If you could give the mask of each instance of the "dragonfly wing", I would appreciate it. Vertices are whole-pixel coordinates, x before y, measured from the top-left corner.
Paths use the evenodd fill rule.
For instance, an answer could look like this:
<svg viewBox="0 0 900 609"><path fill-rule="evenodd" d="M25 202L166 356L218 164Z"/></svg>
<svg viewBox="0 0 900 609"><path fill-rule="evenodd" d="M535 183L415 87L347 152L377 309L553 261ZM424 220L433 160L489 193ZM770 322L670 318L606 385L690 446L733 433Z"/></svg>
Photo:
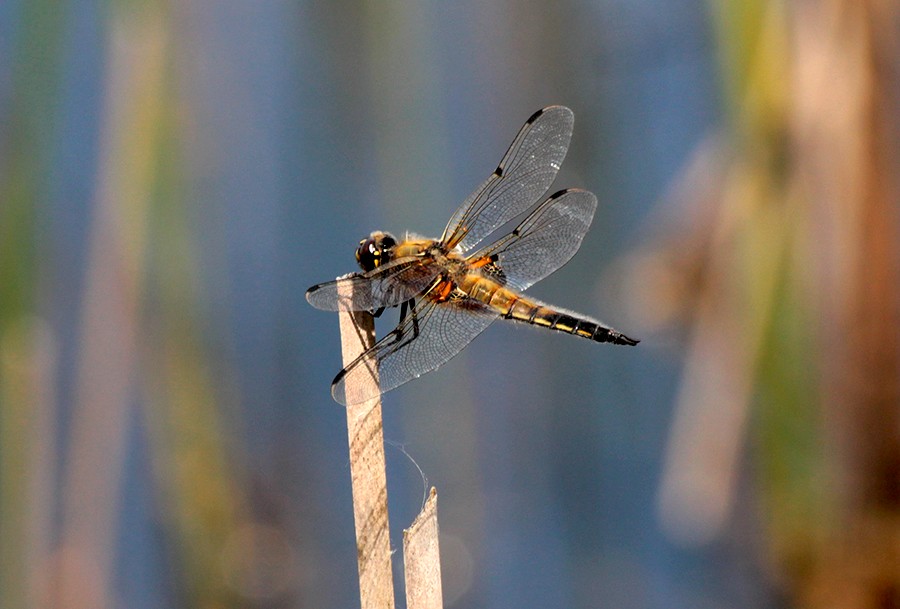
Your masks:
<svg viewBox="0 0 900 609"><path fill-rule="evenodd" d="M512 232L491 245L470 256L468 260L475 261L496 256L496 263L509 285L523 291L563 266L577 252L590 225L597 206L596 196L588 191L577 189L567 189L556 193L547 199L522 221Z"/></svg>
<svg viewBox="0 0 900 609"><path fill-rule="evenodd" d="M306 299L314 307L322 310L335 311L343 310L364 311L371 311L380 307L373 296L372 291L372 280L361 274L356 273L327 282L315 285L309 288L306 293Z"/></svg>
<svg viewBox="0 0 900 609"><path fill-rule="evenodd" d="M562 106L549 106L532 115L519 132L495 171L463 204L450 219L441 240L450 249L459 246L465 253L496 229L529 208L547 191L555 178L566 155L573 129L574 115L570 109Z"/></svg>
<svg viewBox="0 0 900 609"><path fill-rule="evenodd" d="M357 403L377 396L437 368L456 355L498 317L497 313L482 303L469 299L452 300L441 304L419 298L414 308L395 329L341 371L333 381L332 394L335 400L344 405ZM372 374L377 374L378 383L371 383Z"/></svg>
<svg viewBox="0 0 900 609"><path fill-rule="evenodd" d="M384 307L392 307L423 294L439 274L439 269L417 258L404 258L390 263L365 274L353 274L314 286L307 290L306 297L309 303L319 309L333 311L345 310L362 311L371 311Z"/></svg>

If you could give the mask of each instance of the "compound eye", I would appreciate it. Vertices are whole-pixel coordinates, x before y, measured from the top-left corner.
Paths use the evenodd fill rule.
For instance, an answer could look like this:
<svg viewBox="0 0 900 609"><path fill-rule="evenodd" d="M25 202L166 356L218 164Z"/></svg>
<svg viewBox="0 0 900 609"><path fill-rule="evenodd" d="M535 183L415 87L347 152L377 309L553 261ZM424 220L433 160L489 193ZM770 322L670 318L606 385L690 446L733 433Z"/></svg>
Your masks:
<svg viewBox="0 0 900 609"><path fill-rule="evenodd" d="M368 238L361 241L356 253L357 260L361 268L365 271L371 271L385 263L390 262L392 255L392 251L398 242L389 234L380 232L376 232L371 234Z"/></svg>
<svg viewBox="0 0 900 609"><path fill-rule="evenodd" d="M371 239L364 239L359 242L359 246L356 250L356 260L363 271L370 271L376 267L377 263L375 260L375 242Z"/></svg>
<svg viewBox="0 0 900 609"><path fill-rule="evenodd" d="M361 268L365 271L370 271L376 268L380 262L381 253L374 238L369 238L360 242L360 246L357 250L356 255L357 260Z"/></svg>

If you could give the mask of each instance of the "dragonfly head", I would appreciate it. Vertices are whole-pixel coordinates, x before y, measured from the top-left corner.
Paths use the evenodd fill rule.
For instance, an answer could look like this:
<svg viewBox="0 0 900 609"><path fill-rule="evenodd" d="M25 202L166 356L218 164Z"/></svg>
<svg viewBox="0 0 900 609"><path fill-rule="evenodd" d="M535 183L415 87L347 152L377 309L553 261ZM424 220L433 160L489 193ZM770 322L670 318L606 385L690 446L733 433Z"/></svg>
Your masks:
<svg viewBox="0 0 900 609"><path fill-rule="evenodd" d="M372 233L369 237L360 241L359 246L356 252L356 259L362 269L367 272L371 271L385 263L390 262L393 253L393 249L397 242L391 234L383 232L377 231Z"/></svg>

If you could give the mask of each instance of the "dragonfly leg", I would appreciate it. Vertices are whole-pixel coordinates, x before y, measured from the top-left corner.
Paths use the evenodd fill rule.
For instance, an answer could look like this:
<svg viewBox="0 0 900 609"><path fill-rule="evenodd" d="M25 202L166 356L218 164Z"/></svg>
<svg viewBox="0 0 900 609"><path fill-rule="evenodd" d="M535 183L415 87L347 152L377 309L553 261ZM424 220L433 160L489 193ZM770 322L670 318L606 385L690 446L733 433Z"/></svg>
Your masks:
<svg viewBox="0 0 900 609"><path fill-rule="evenodd" d="M398 343L404 340L405 330L403 325L408 314L412 317L413 335L409 340L413 340L419 336L419 328L418 319L416 311L414 298L401 303L399 320L397 328L392 332L395 336L395 342Z"/></svg>
<svg viewBox="0 0 900 609"><path fill-rule="evenodd" d="M409 301L405 301L400 304L400 309L398 325L396 329L392 332L395 334L395 342L400 342L403 338L403 323L405 320L409 307Z"/></svg>
<svg viewBox="0 0 900 609"><path fill-rule="evenodd" d="M374 318L378 318L382 315L386 308L387 307L380 307L372 312L372 314Z"/></svg>
<svg viewBox="0 0 900 609"><path fill-rule="evenodd" d="M415 301L411 299L407 302L409 302L409 309L412 316L413 328L413 340L419 336L419 328L418 317L415 305Z"/></svg>

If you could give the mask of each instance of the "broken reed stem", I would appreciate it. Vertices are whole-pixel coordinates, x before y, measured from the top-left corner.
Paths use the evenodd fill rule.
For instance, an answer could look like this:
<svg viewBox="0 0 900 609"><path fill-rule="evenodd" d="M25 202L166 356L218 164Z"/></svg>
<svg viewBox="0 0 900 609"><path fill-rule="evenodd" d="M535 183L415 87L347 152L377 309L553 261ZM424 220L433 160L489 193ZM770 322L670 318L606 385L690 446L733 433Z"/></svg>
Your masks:
<svg viewBox="0 0 900 609"><path fill-rule="evenodd" d="M353 505L357 544L361 609L394 609L394 600L387 504L386 473L380 396L360 403L347 406L347 418ZM375 342L374 319L369 312L339 312L343 362L345 367ZM370 382L377 382L377 378L371 378Z"/></svg>
<svg viewBox="0 0 900 609"><path fill-rule="evenodd" d="M381 404L380 397L347 406L347 418L353 505L357 544L361 609L394 609L394 599L387 501L386 475ZM442 609L442 593L438 535L436 489L432 487L430 494L421 512L404 533L404 559L407 605L408 609ZM347 366L375 343L374 317L368 312L340 311L339 316L343 365ZM345 381L379 384L373 361L367 367L374 372L360 382L354 374ZM358 391L347 385L345 395L378 394L370 391ZM339 292L339 297L352 301L352 294Z"/></svg>
<svg viewBox="0 0 900 609"><path fill-rule="evenodd" d="M437 490L432 486L429 497L420 513L408 529L404 531L403 548L407 606L408 609L442 609L442 592L439 550L439 530L437 518Z"/></svg>

